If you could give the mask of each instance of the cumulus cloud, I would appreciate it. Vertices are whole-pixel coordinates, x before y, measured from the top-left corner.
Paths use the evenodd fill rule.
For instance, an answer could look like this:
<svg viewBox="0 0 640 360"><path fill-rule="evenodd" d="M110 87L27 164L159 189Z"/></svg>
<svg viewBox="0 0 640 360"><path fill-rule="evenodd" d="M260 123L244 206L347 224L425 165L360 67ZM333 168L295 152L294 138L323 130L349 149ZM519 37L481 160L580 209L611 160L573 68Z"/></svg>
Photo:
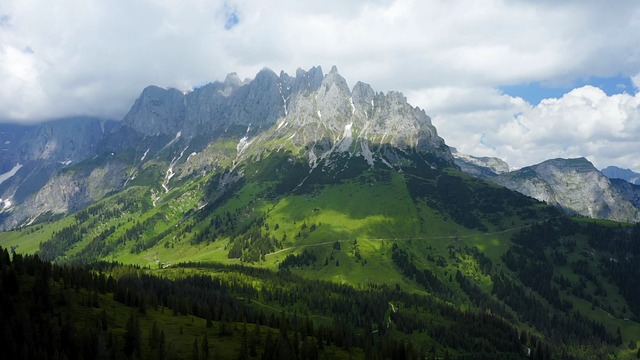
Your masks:
<svg viewBox="0 0 640 360"><path fill-rule="evenodd" d="M242 77L252 77L263 67L294 73L298 67L337 65L342 75L352 84L361 79L380 91L400 90L431 115L447 141L465 151L489 152L509 158L515 166L525 165L524 156L509 150L509 141L553 140L560 135L535 130L531 119L543 117L543 108L558 122L561 117L551 104L535 106L500 93L498 87L533 82L549 85L566 85L579 78L618 76L633 77L636 88L640 82L640 4L636 0L604 1L528 1L402 0L348 1L242 0L208 1L201 0L81 1L7 0L0 2L0 121L34 121L72 115L90 115L121 119L144 87L151 84L186 90L210 81L223 80L228 72L236 72ZM563 140L583 140L578 133L585 131L594 136L594 125L575 125L574 135ZM628 141L611 127L609 141ZM564 147L577 149L576 154L587 147L569 142ZM558 100L565 109L573 95ZM584 112L579 115L592 119L595 115ZM605 111L602 98L597 104Z"/></svg>
<svg viewBox="0 0 640 360"><path fill-rule="evenodd" d="M584 86L571 91L560 98L545 99L536 106L526 103L524 100L495 92L476 93L488 103L494 103L493 108L459 113L448 112L445 108L441 115L434 116L433 122L447 140L447 134L452 134L459 143L455 144L462 152L479 155L501 157L514 167L522 167L553 158L587 157L598 168L614 165L640 170L640 164L638 142L640 138L640 95L618 94L609 96L600 89L592 86Z"/></svg>
<svg viewBox="0 0 640 360"><path fill-rule="evenodd" d="M636 89L636 92L640 92L640 73L637 74L631 78L633 84Z"/></svg>

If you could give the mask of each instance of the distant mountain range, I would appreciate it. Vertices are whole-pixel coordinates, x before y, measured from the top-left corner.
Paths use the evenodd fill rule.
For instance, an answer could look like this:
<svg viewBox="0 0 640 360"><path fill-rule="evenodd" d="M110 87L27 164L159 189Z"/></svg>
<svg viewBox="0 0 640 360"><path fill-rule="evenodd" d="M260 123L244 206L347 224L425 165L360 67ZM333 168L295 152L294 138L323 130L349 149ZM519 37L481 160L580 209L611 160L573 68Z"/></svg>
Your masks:
<svg viewBox="0 0 640 360"><path fill-rule="evenodd" d="M491 181L550 204L558 206L566 211L593 218L600 218L626 222L635 222L640 221L640 209L636 200L640 194L640 186L629 185L626 190L622 190L622 184L611 180L598 171L585 157L575 159L553 159L494 177Z"/></svg>
<svg viewBox="0 0 640 360"><path fill-rule="evenodd" d="M136 176L154 160L166 156L162 180L163 189L169 189L170 182L222 164L202 156L219 138L236 143L224 157L232 168L246 160L269 151L292 149L304 156L312 169L320 165L325 170L334 168L331 158L339 154L360 157L372 167L375 162L391 168L400 168L402 154L409 150L432 155L436 161L455 165L468 174L497 183L580 215L624 221L638 221L636 188L609 181L604 177L622 179L636 185L640 182L640 175L629 170L609 166L600 173L583 159L579 168L574 165L576 161L557 159L510 173L507 163L499 159L461 154L455 149L447 147L423 110L410 106L402 95L396 92L376 93L369 85L359 82L351 90L334 66L325 76L320 68L298 71L293 77L283 72L278 75L267 69L258 73L255 79L242 81L234 74L229 74L224 82L211 83L187 93L151 86L145 89L122 121L81 118L63 119L31 126L0 124L0 142L4 147L0 157L0 219L5 229L32 223L77 211L109 194L136 183ZM181 148L172 154L166 153L174 144Z"/></svg>
<svg viewBox="0 0 640 360"><path fill-rule="evenodd" d="M269 152L289 150L304 160L310 168L341 172L332 159L346 157L360 157L370 166L378 164L384 167L400 169L404 157L411 153L421 154L423 161L435 166L439 163L453 165L453 156L423 110L410 106L403 95L397 92L377 93L367 84L358 81L351 91L335 67L325 76L318 66L307 71L298 70L294 78L283 72L279 75L267 69L259 72L254 80L243 82L233 73L225 81L212 83L185 94L176 90L150 86L145 89L122 121L117 122L94 119L64 119L32 126L4 125L0 128L0 139L6 148L0 158L0 204L2 228L12 228L75 212L111 193L142 182L141 174L145 173L147 181L156 176L162 191L168 191L172 182L219 167L234 169L248 159L264 156ZM221 152L212 155L213 149L221 146Z"/></svg>
<svg viewBox="0 0 640 360"><path fill-rule="evenodd" d="M454 151L455 162L462 170L470 175L496 183L536 199L561 208L570 214L632 223L640 220L640 187L626 180L633 180L633 173L629 170L617 171L615 167L610 167L600 172L586 158L568 159L551 159L535 165L525 167L521 169L510 171L506 162L496 158L486 157L481 158L462 154ZM621 181L622 176L626 176L625 180Z"/></svg>
<svg viewBox="0 0 640 360"><path fill-rule="evenodd" d="M601 170L604 175L611 179L621 179L636 185L640 185L640 173L637 173L629 169L625 169L614 166L609 166Z"/></svg>
<svg viewBox="0 0 640 360"><path fill-rule="evenodd" d="M246 359L249 343L264 349L265 358L318 358L294 354L297 343L317 344L328 358L390 358L400 353L405 358L604 358L630 354L640 332L640 225L585 220L583 216L631 223L639 220L640 187L620 179L609 179L585 159L555 159L513 171L501 159L464 155L446 145L424 110L413 106L399 92L380 93L360 81L350 88L334 66L327 74L316 67L289 75L264 69L252 80L241 81L235 74L187 93L153 86L145 88L122 121L76 118L28 126L0 125L0 228L0 266L4 287L13 290L4 301L21 308L16 324L47 304L76 309L81 303L95 315L109 318L90 332L109 345L116 358L126 342L121 331L111 332L111 326L124 327L125 317L95 308L116 300L134 308L146 326L167 324L165 306L180 314L191 314L185 329L170 326L182 357L207 347L191 340L206 330L225 355ZM76 319L94 319L83 313L52 321L66 311L53 310L46 327L24 326L24 338L38 328L48 337ZM74 273L77 264L99 267L96 272ZM108 267L120 285L96 274ZM276 341L285 355L268 352ZM249 322L255 330L243 331L238 321ZM39 255L35 258L10 257L9 253ZM70 265L58 270L41 261ZM68 292L76 281L86 290ZM275 340L271 341L265 326L274 327ZM203 317L197 327L191 315ZM248 333L266 335L250 340ZM136 265L122 270L115 264Z"/></svg>

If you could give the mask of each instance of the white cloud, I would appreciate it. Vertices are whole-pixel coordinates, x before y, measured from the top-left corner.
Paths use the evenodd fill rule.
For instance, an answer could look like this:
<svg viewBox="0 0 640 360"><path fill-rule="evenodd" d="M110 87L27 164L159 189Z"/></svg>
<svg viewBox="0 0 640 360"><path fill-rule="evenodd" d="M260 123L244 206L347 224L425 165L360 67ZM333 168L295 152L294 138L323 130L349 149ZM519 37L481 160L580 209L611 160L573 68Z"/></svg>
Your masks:
<svg viewBox="0 0 640 360"><path fill-rule="evenodd" d="M557 157L587 157L598 168L614 165L640 170L640 149L637 144L640 137L640 95L621 94L608 96L600 89L590 86L586 86L572 90L559 99L552 98L543 100L538 106L532 106L521 99L488 91L475 93L486 103L494 104L493 108L459 113L448 112L446 108L432 120L448 143L459 148L461 152L480 155L501 157L514 167L521 167Z"/></svg>
<svg viewBox="0 0 640 360"><path fill-rule="evenodd" d="M631 79L634 86L637 92L640 92L640 72L631 78Z"/></svg>
<svg viewBox="0 0 640 360"><path fill-rule="evenodd" d="M503 154L515 165L526 165L529 154L516 154L521 144L506 144L510 141L534 141L531 160L543 138L583 142L582 130L589 134L591 142L596 135L595 116L583 103L576 103L587 123L568 124L560 114L568 109L571 97L536 107L498 92L497 87L530 82L566 85L579 78L635 75L633 85L640 85L640 3L634 0L606 1L527 1L403 0L349 1L241 0L211 1L199 0L83 1L5 0L0 3L0 120L31 121L70 115L90 115L121 118L144 87L150 84L187 89L204 82L224 79L227 72L236 72L242 77L252 77L263 67L295 73L296 68L321 65L326 69L335 64L351 85L360 79L380 91L397 90L405 92L410 100L430 113L444 138L464 151ZM623 120L607 122L607 142L625 143ZM567 125L574 132L545 132L535 127L545 110L559 124L546 124L558 130ZM578 154L587 147L573 142L562 145ZM599 100L595 103L610 116L616 107L606 108L604 103L620 100ZM230 16L237 16L238 23L229 27ZM590 94L571 95L585 101ZM637 153L629 159L640 158Z"/></svg>

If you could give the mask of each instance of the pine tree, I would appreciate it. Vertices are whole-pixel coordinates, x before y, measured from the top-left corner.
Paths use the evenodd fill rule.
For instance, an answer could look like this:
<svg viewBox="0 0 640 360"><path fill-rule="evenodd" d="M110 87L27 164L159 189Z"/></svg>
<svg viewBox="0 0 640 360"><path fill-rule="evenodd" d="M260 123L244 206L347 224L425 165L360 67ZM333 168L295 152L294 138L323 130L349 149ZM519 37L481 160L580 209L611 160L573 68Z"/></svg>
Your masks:
<svg viewBox="0 0 640 360"><path fill-rule="evenodd" d="M261 359L266 360L270 360L274 358L274 341L273 341L271 328L268 328L267 334L265 340L265 344L261 358Z"/></svg>
<svg viewBox="0 0 640 360"><path fill-rule="evenodd" d="M198 343L197 336L194 340L193 346L192 349L192 360L200 360L198 348Z"/></svg>
<svg viewBox="0 0 640 360"><path fill-rule="evenodd" d="M209 360L210 353L209 352L209 347L207 335L205 332L202 342L201 347L201 357L199 357L203 360Z"/></svg>
<svg viewBox="0 0 640 360"><path fill-rule="evenodd" d="M149 344L151 349L155 349L159 348L160 342L160 332L157 326L157 322L155 320L154 322L151 331L149 339Z"/></svg>
<svg viewBox="0 0 640 360"><path fill-rule="evenodd" d="M136 316L131 314L127 322L125 330L124 338L125 342L124 348L124 352L129 358L134 354L139 357L141 354L141 334L139 322Z"/></svg>

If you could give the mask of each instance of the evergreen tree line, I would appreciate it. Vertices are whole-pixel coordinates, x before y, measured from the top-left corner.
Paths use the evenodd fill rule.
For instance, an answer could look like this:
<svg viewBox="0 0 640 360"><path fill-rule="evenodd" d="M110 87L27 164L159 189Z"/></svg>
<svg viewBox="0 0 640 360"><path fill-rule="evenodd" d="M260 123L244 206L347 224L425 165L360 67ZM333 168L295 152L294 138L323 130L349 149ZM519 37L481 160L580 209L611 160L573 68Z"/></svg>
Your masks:
<svg viewBox="0 0 640 360"><path fill-rule="evenodd" d="M564 217L555 219L535 224L515 234L512 239L512 244L502 258L507 267L516 274L521 283L536 292L534 293L509 279L503 272L493 277L493 293L517 312L518 316L545 333L553 333L556 338L562 341L575 342L596 346L600 343L617 345L618 339L603 324L589 319L572 309L571 301L561 299L559 289L572 285L565 277L554 276L555 265L566 264L566 259L561 251L563 238L581 233L586 230L576 222ZM585 264L576 259L571 266L575 273L585 275L592 270ZM538 298L536 294L546 301L546 304Z"/></svg>
<svg viewBox="0 0 640 360"><path fill-rule="evenodd" d="M105 317L97 317L92 324L79 327L72 310L75 296L68 296L68 291L88 292L87 305L100 308L99 295L112 294L114 299L143 314L151 307L165 306L173 309L176 315L184 314L195 315L206 319L207 327L217 322L220 336L228 336L237 322L270 327L274 330L258 348L257 337L243 331L239 358L315 359L330 346L336 346L350 352L357 348L369 359L412 359L438 357L449 351L456 351L467 358L481 358L487 354L498 354L498 358L513 358L522 353L522 348L504 341L505 335L518 331L500 318L488 319L489 315L464 312L433 298L407 293L385 286L373 286L365 290L357 290L349 286L316 281L308 281L291 274L256 270L238 274L242 267L225 268L221 277L193 275L173 280L150 275L141 269L105 263L98 264L93 271L77 267L53 265L34 256L11 255L4 249L0 250L0 263L2 287L0 315L1 333L0 345L8 358L42 359L53 358L82 359L107 358L171 358L163 333L159 328L143 334L136 316L131 314L123 335L116 335L110 331ZM421 348L394 332L388 331L391 327L406 332L423 330L433 338L433 351ZM256 276L269 285L257 290L245 280L251 276ZM404 305L385 324L390 301ZM255 302L267 302L293 311L267 311ZM199 359L208 347L198 344ZM464 338L448 336L462 332L470 334ZM482 328L471 334L469 326ZM409 325L416 319L418 315L420 325ZM149 346L142 344L148 336ZM480 347L480 333L484 343ZM434 322L435 318L448 320Z"/></svg>

